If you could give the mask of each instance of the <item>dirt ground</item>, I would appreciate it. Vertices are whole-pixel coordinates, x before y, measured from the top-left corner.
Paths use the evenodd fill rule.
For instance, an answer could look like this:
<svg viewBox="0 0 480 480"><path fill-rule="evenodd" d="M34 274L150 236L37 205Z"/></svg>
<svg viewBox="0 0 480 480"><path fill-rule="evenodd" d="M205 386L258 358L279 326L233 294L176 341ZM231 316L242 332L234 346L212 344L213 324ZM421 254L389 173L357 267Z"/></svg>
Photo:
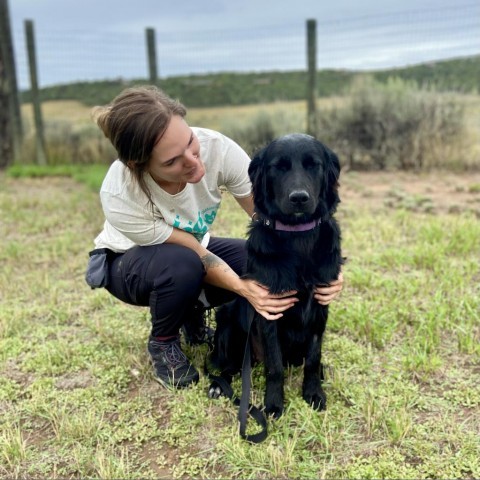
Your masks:
<svg viewBox="0 0 480 480"><path fill-rule="evenodd" d="M374 209L385 207L402 207L417 211L423 211L436 214L449 213L458 213L462 211L471 211L480 219L480 172L461 173L443 172L417 173L407 172L364 172L342 171L340 179L340 193L343 204L363 206ZM67 191L74 188L74 184L61 178L39 179L24 179L19 182L9 179L0 171L0 188L5 181L15 182L15 189L25 189L26 197L50 196L49 189L45 187L64 183Z"/></svg>
<svg viewBox="0 0 480 480"><path fill-rule="evenodd" d="M348 171L342 173L340 181L340 193L343 203L369 207L402 207L417 211L423 211L435 214L450 213L458 213L464 211L471 211L480 219L480 172L456 174L449 172L414 173L408 172L356 172Z"/></svg>

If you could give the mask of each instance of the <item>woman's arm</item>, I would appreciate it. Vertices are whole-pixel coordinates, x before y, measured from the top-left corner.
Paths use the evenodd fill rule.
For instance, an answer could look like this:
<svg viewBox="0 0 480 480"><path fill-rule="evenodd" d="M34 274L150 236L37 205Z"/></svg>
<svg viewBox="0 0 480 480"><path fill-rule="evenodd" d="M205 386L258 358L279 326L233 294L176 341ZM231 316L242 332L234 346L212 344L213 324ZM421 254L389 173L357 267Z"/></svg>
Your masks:
<svg viewBox="0 0 480 480"><path fill-rule="evenodd" d="M283 312L292 306L299 300L292 296L297 292L285 292L281 294L271 294L268 289L249 279L241 279L231 268L228 264L201 245L191 234L175 228L166 242L182 245L195 251L199 256L205 268L206 273L205 277L205 281L210 284L236 293L245 298L250 302L257 312L269 320L275 320L281 317Z"/></svg>
<svg viewBox="0 0 480 480"><path fill-rule="evenodd" d="M253 195L249 195L248 197L241 197L243 198L234 197L235 199L238 203L249 216L251 218L254 212L254 210Z"/></svg>

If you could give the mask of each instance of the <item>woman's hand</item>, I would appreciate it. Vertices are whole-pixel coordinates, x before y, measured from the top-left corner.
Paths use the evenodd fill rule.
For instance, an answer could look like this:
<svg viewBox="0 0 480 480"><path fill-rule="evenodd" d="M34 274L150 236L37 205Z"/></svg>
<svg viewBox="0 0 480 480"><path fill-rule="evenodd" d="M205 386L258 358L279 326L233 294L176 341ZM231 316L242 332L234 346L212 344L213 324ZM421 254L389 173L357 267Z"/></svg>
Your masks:
<svg viewBox="0 0 480 480"><path fill-rule="evenodd" d="M296 291L283 292L280 294L274 294L270 293L267 287L259 284L253 280L243 279L242 282L244 288L240 294L245 297L258 313L268 320L277 320L283 316L283 312L294 305L299 299L295 297Z"/></svg>
<svg viewBox="0 0 480 480"><path fill-rule="evenodd" d="M326 286L316 286L315 291L314 298L322 305L327 305L339 295L343 288L343 274L341 271L337 279Z"/></svg>

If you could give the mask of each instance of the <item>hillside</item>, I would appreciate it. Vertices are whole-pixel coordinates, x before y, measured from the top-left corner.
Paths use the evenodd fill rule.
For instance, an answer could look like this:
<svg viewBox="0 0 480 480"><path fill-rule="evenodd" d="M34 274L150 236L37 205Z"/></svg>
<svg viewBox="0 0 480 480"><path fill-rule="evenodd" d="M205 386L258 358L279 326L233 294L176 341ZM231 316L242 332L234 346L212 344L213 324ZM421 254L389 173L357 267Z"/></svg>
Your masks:
<svg viewBox="0 0 480 480"><path fill-rule="evenodd" d="M171 96L179 99L189 107L199 107L229 105L241 105L265 102L300 100L305 98L307 75L305 71L272 71L268 72L244 73L227 72L198 75L167 77L159 80L158 84ZM390 77L398 77L416 82L420 85L433 86L441 91L480 92L480 55L441 61L395 69L367 72L384 83ZM106 104L126 86L148 83L146 78L127 81L121 79L89 82L79 82L42 88L40 94L42 100L78 100L88 105ZM317 80L317 93L319 97L325 97L342 94L356 76L366 74L357 71L337 70L319 70ZM30 102L30 91L22 92L22 102Z"/></svg>

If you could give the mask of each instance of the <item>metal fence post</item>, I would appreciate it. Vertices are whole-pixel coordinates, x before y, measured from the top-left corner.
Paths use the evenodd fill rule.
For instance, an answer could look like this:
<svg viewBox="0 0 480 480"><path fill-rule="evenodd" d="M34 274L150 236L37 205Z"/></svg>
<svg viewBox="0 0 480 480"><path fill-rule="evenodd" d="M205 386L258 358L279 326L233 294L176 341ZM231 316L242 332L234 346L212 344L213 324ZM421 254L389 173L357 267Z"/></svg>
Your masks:
<svg viewBox="0 0 480 480"><path fill-rule="evenodd" d="M308 72L307 95L307 133L315 137L317 134L317 128L316 95L316 81L317 77L316 56L317 45L316 28L316 20L310 18L307 22L307 54Z"/></svg>

